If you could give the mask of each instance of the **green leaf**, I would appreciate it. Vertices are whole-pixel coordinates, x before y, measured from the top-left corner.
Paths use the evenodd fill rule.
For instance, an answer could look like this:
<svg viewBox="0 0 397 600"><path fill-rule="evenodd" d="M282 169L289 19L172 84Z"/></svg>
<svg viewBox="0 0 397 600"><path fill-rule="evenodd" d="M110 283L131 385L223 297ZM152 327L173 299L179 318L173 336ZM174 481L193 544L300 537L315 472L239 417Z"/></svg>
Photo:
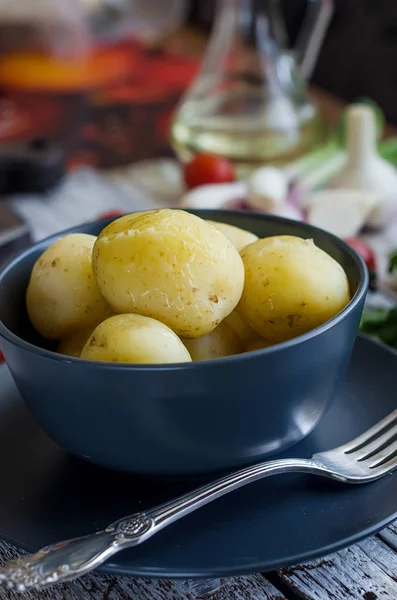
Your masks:
<svg viewBox="0 0 397 600"><path fill-rule="evenodd" d="M388 326L384 325L380 330L378 333L378 336L381 341L388 345L394 346L397 342L397 325L395 324L389 324Z"/></svg>
<svg viewBox="0 0 397 600"><path fill-rule="evenodd" d="M383 141L379 144L378 151L380 156L392 164L397 167L397 137L392 137L394 138L389 138Z"/></svg>
<svg viewBox="0 0 397 600"><path fill-rule="evenodd" d="M397 266L397 250L396 250L389 255L388 270L389 273L392 273Z"/></svg>
<svg viewBox="0 0 397 600"><path fill-rule="evenodd" d="M364 310L360 326L360 330L388 345L393 347L397 347L397 307L390 309L366 306Z"/></svg>
<svg viewBox="0 0 397 600"><path fill-rule="evenodd" d="M389 309L374 307L366 306L364 309L360 324L360 330L364 332L370 333L378 331L382 325L386 322L388 318L390 313Z"/></svg>

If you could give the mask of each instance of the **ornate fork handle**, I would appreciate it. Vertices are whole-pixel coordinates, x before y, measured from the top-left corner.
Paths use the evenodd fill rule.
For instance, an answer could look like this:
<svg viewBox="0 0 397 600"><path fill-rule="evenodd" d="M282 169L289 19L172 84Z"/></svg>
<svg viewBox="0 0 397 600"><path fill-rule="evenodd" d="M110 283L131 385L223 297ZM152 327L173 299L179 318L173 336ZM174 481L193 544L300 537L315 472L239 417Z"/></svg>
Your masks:
<svg viewBox="0 0 397 600"><path fill-rule="evenodd" d="M168 525L220 497L249 483L278 473L295 472L304 472L342 479L329 471L324 465L313 460L301 459L281 459L258 464L233 473L148 511L135 514L116 521L103 531L97 533L50 545L31 555L12 561L0 568L0 582L21 592L30 589L41 589L57 582L72 580L96 568L113 555L126 548L138 545Z"/></svg>

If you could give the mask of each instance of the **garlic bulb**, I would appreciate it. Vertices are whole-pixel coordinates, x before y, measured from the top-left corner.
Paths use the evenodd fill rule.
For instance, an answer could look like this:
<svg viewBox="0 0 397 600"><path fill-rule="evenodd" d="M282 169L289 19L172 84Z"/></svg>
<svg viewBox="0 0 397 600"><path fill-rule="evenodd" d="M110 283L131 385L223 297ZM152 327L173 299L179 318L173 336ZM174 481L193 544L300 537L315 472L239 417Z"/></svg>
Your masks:
<svg viewBox="0 0 397 600"><path fill-rule="evenodd" d="M356 236L364 226L372 212L379 202L379 197L374 193L348 189L326 189L318 192L313 193L305 203L305 208L307 212L307 221L311 224L343 238Z"/></svg>
<svg viewBox="0 0 397 600"><path fill-rule="evenodd" d="M372 107L361 105L354 105L347 110L347 129L348 133L347 146L347 159L345 165L340 172L329 181L328 187L355 190L376 194L377 202L367 219L366 224L375 228L381 228L386 224L393 209L393 205L397 207L397 171L393 166L378 155L376 144L376 130L375 115Z"/></svg>

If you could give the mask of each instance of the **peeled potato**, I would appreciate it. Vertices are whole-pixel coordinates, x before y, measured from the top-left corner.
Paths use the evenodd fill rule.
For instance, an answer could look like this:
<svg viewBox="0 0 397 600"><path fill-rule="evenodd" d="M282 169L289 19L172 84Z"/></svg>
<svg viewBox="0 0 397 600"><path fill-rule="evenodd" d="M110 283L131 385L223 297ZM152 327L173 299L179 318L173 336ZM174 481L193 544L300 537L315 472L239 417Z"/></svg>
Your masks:
<svg viewBox="0 0 397 600"><path fill-rule="evenodd" d="M36 262L33 268L28 286L26 300L28 313L31 321L36 330L45 338L56 340L62 339L76 331L94 324L104 318L109 311L109 307L101 294L92 269L92 251L96 238L87 234L70 234L58 240L47 249Z"/></svg>
<svg viewBox="0 0 397 600"><path fill-rule="evenodd" d="M306 240L292 236L278 236L259 240L245 248L241 254L245 269L245 283L243 293L237 311L258 334L272 342L280 342L298 336L326 322L342 310L350 300L349 284L343 268L331 257L316 246L312 240Z"/></svg>
<svg viewBox="0 0 397 600"><path fill-rule="evenodd" d="M222 321L232 328L238 336L243 345L245 346L252 340L257 337L257 334L239 314L236 309L228 316Z"/></svg>
<svg viewBox="0 0 397 600"><path fill-rule="evenodd" d="M57 348L57 352L64 355L74 357L80 357L83 348L88 339L93 332L95 328L91 326L73 333L62 340L59 344Z"/></svg>
<svg viewBox="0 0 397 600"><path fill-rule="evenodd" d="M272 346L275 344L266 339L261 337L257 337L249 343L246 347L246 352L249 352L254 351Z"/></svg>
<svg viewBox="0 0 397 600"><path fill-rule="evenodd" d="M124 314L111 317L102 322L94 331L86 343L81 354L81 358L98 361L123 363L144 364L157 364L191 362L190 354L184 345L172 330L162 323L151 318L135 314Z"/></svg>
<svg viewBox="0 0 397 600"><path fill-rule="evenodd" d="M207 220L207 222L224 234L235 247L239 253L246 246L254 241L258 240L258 236L252 233L237 227L224 223Z"/></svg>
<svg viewBox="0 0 397 600"><path fill-rule="evenodd" d="M202 336L213 330L236 306L240 298L244 281L244 269L240 255L231 243L223 234L198 217L180 210L164 209L128 215L114 221L101 232L95 244L93 255L94 271L102 293L116 313L136 313L157 319L167 325L182 338L193 338Z"/></svg>
<svg viewBox="0 0 397 600"><path fill-rule="evenodd" d="M188 350L193 361L213 359L236 354L242 352L242 345L237 335L233 329L224 322L222 322L211 332L202 337L194 339L188 339L182 340Z"/></svg>
<svg viewBox="0 0 397 600"><path fill-rule="evenodd" d="M62 340L59 344L57 348L57 352L64 355L74 357L80 357L84 346L91 335L95 329L103 320L102 320L88 327L86 327L75 332L74 332ZM109 309L108 317L113 316Z"/></svg>

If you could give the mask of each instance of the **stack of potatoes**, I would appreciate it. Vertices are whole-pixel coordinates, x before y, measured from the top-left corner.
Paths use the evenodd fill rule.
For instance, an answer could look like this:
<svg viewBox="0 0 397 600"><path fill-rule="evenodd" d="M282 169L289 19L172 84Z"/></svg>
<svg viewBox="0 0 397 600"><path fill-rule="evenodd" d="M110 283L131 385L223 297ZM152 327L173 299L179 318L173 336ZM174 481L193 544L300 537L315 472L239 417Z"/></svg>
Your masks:
<svg viewBox="0 0 397 600"><path fill-rule="evenodd" d="M345 272L339 264L311 241L287 235L259 239L254 234L226 224L207 221L181 210L163 209L124 216L112 222L97 237L86 234L71 234L59 239L43 253L34 266L27 291L27 310L33 326L44 338L60 341L57 351L66 355L99 361L142 364L157 363L177 363L211 359L259 349L281 342L311 330L340 312L350 299L349 286Z"/></svg>

